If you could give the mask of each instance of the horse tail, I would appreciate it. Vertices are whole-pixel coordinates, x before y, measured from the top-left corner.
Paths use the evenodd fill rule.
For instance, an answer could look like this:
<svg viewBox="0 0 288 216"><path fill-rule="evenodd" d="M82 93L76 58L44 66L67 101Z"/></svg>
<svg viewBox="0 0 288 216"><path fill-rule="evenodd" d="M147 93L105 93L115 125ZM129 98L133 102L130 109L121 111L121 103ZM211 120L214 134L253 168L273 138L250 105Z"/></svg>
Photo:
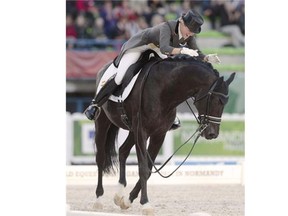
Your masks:
<svg viewBox="0 0 288 216"><path fill-rule="evenodd" d="M103 169L103 172L108 174L112 173L115 174L118 169L118 159L117 155L115 142L118 136L119 128L112 124L111 125L107 133L107 139L105 147L105 161Z"/></svg>

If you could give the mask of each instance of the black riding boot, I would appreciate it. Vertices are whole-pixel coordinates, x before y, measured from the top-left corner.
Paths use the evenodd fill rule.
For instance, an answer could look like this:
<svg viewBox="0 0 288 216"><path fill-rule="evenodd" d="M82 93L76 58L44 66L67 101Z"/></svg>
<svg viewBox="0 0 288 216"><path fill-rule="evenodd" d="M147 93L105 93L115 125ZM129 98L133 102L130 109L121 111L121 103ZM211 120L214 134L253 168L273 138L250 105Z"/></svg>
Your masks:
<svg viewBox="0 0 288 216"><path fill-rule="evenodd" d="M181 128L181 124L179 119L176 115L176 117L170 129L168 130L175 130L179 128L180 126Z"/></svg>
<svg viewBox="0 0 288 216"><path fill-rule="evenodd" d="M96 96L92 101L88 108L84 111L84 113L89 120L93 120L95 117L96 112L108 99L118 86L115 82L113 77L113 79L108 80L106 84L101 88L99 92Z"/></svg>

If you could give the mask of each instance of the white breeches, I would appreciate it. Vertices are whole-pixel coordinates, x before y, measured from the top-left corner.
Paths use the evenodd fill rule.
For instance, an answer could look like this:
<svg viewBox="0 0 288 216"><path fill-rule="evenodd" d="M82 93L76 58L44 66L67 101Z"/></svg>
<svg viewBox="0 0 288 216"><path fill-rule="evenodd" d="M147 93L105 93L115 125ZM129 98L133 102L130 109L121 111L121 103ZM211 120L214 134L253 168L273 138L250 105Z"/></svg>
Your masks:
<svg viewBox="0 0 288 216"><path fill-rule="evenodd" d="M122 57L119 64L118 68L115 68L114 64L111 64L108 68L107 70L116 70L117 72L116 76L115 77L115 83L119 86L122 82L124 76L128 68L137 61L143 52L149 49L151 49L155 51L162 59L167 58L167 56L161 53L159 48L155 46L149 45L144 45L142 46L127 50Z"/></svg>

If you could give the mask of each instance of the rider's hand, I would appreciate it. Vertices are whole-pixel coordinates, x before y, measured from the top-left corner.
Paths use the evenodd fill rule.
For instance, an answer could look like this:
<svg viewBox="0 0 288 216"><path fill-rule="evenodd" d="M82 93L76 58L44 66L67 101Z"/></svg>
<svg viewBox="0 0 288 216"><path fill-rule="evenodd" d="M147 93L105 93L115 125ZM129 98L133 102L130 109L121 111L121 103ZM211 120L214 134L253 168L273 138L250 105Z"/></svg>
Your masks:
<svg viewBox="0 0 288 216"><path fill-rule="evenodd" d="M184 54L192 56L192 57L200 55L198 53L198 50L188 49L190 48L183 47L180 52L182 54Z"/></svg>
<svg viewBox="0 0 288 216"><path fill-rule="evenodd" d="M216 63L220 64L221 62L218 56L216 55L218 54L209 54L205 56L205 60L210 63Z"/></svg>

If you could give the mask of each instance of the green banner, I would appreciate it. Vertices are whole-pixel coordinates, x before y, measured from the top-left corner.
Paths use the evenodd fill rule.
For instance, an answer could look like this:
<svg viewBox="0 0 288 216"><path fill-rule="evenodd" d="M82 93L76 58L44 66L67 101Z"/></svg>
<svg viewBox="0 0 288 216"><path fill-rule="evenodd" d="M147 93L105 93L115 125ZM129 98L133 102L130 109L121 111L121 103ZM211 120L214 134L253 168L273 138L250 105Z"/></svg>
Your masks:
<svg viewBox="0 0 288 216"><path fill-rule="evenodd" d="M73 156L94 156L95 154L94 148L95 150L94 141L95 133L94 124L90 122L92 121L86 120L77 120L73 121Z"/></svg>
<svg viewBox="0 0 288 216"><path fill-rule="evenodd" d="M244 156L245 152L244 137L244 120L222 120L220 127L220 131L219 136L215 139L211 140L207 140L203 137L199 138L192 152L192 156ZM196 130L198 126L197 122L193 120L182 120L181 122L182 126L178 129L174 131L173 139L174 145L174 151L181 145L186 142L189 138ZM177 154L179 156L186 156L190 150L191 146L194 142L194 137L190 141L179 150Z"/></svg>
<svg viewBox="0 0 288 216"><path fill-rule="evenodd" d="M245 156L244 133L244 119L223 118L221 123L219 136L215 139L211 140L207 140L202 137L199 138L192 152L193 156ZM73 123L73 149L72 151L73 157L85 157L94 159L95 155L95 148L94 139L95 133L94 124L90 121L81 119L77 118L79 119L74 119ZM197 122L193 119L189 117L182 120L181 115L179 115L181 122L181 127L173 132L172 137L173 147L172 151L174 151L187 140L196 130L198 126ZM194 141L194 137L190 141L177 152L176 156L186 156L190 150L192 145ZM162 155L163 153L163 146L159 154ZM135 156L134 151L130 154Z"/></svg>
<svg viewBox="0 0 288 216"><path fill-rule="evenodd" d="M224 113L229 113L234 114L232 113L244 114L245 112L245 74L243 73L238 73L240 72L236 73L235 79L233 81L229 86L229 100L224 109ZM223 73L225 80L229 77L231 73Z"/></svg>

